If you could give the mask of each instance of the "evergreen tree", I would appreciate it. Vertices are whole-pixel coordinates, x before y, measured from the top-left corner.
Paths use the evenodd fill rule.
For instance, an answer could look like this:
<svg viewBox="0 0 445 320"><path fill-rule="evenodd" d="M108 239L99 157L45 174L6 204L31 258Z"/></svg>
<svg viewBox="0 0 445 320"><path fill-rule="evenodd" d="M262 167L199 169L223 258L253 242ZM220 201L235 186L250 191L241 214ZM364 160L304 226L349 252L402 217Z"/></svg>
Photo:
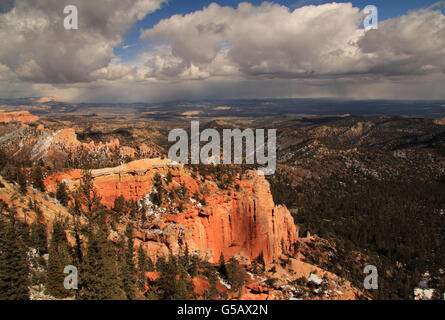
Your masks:
<svg viewBox="0 0 445 320"><path fill-rule="evenodd" d="M17 231L26 247L28 247L30 243L30 229L28 224L24 222L18 221L16 221L16 227ZM14 216L18 215L17 214L14 208L13 210L12 208L11 212L14 212L13 215ZM25 222L26 220L26 213L25 215Z"/></svg>
<svg viewBox="0 0 445 320"><path fill-rule="evenodd" d="M11 218L6 222L2 215L0 218L0 300L29 300L29 271L27 255L27 248L17 227L17 222Z"/></svg>
<svg viewBox="0 0 445 320"><path fill-rule="evenodd" d="M148 269L147 257L143 249L142 245L140 245L137 252L138 260L138 268L140 272L142 272L153 271Z"/></svg>
<svg viewBox="0 0 445 320"><path fill-rule="evenodd" d="M199 256L195 255L193 255L190 259L190 264L187 270L188 274L193 278L197 276L198 272L198 269L200 265L200 261L201 263Z"/></svg>
<svg viewBox="0 0 445 320"><path fill-rule="evenodd" d="M141 217L140 222L141 220L141 226L144 227L147 221L146 213L145 208L145 206L141 211Z"/></svg>
<svg viewBox="0 0 445 320"><path fill-rule="evenodd" d="M137 279L137 288L140 292L144 293L146 291L146 287L147 279L145 274L143 273L139 273Z"/></svg>
<svg viewBox="0 0 445 320"><path fill-rule="evenodd" d="M160 274L159 278L156 282L157 286L159 287L161 300L174 300L176 296L176 289L177 285L176 282L177 270L178 272L177 266L176 259L171 253L167 262L163 259L159 259L157 265L157 270Z"/></svg>
<svg viewBox="0 0 445 320"><path fill-rule="evenodd" d="M67 187L64 181L60 183L58 183L57 188L56 194L56 198L63 206L67 206L69 202L69 196L67 191Z"/></svg>
<svg viewBox="0 0 445 320"><path fill-rule="evenodd" d="M182 263L184 268L185 268L187 271L190 266L190 256L188 244L186 244L186 247L184 251L184 254L181 260Z"/></svg>
<svg viewBox="0 0 445 320"><path fill-rule="evenodd" d="M133 300L135 298L136 284L136 274L137 276L134 260L134 245L133 232L133 228L129 223L126 230L127 244L125 255L125 263L123 275L123 287L127 297L129 300Z"/></svg>
<svg viewBox="0 0 445 320"><path fill-rule="evenodd" d="M47 235L47 233L46 226L38 221L34 222L31 226L30 245L37 250L38 250L41 255L42 255L48 252Z"/></svg>
<svg viewBox="0 0 445 320"><path fill-rule="evenodd" d="M101 258L100 245L98 241L91 221L88 230L88 235L87 250L86 254L83 258L80 270L80 298L87 300L101 300L105 295L103 287L101 285L102 278L101 273L104 267Z"/></svg>
<svg viewBox="0 0 445 320"><path fill-rule="evenodd" d="M122 283L119 276L119 270L117 262L117 253L112 243L108 241L108 232L103 214L98 213L100 218L96 224L93 220L90 220L88 228L88 241L87 252L82 262L80 274L81 274L80 281L81 287L80 298L87 300L121 300L126 298L126 294L122 289Z"/></svg>
<svg viewBox="0 0 445 320"><path fill-rule="evenodd" d="M179 260L170 253L169 258L167 262L162 258L159 259L156 266L157 270L160 274L159 278L156 282L156 285L159 291L159 298L166 300L185 300L190 299L194 289L193 282L190 280L186 270L182 264L177 262Z"/></svg>
<svg viewBox="0 0 445 320"><path fill-rule="evenodd" d="M221 251L219 262L218 272L220 273L223 278L226 278L227 276L227 272L225 260L223 253Z"/></svg>
<svg viewBox="0 0 445 320"><path fill-rule="evenodd" d="M131 201L126 202L127 211L129 212L129 216L131 219L135 219L139 210L139 207L137 202L133 200L129 200Z"/></svg>
<svg viewBox="0 0 445 320"><path fill-rule="evenodd" d="M218 277L216 269L212 266L210 265L206 267L204 272L204 276L208 279L210 286L209 288L204 290L202 295L204 300L209 300L216 299L218 295L217 284Z"/></svg>
<svg viewBox="0 0 445 320"><path fill-rule="evenodd" d="M8 237L7 230L8 225L7 224L7 218L3 216L3 207L0 216L0 300L7 300L6 293L9 289L8 287L9 285L8 276L6 272L7 258L8 245L7 238Z"/></svg>
<svg viewBox="0 0 445 320"><path fill-rule="evenodd" d="M93 186L92 174L90 170L84 170L82 174L82 179L79 188L76 193L75 197L78 199L79 203L80 210L82 210L82 207L86 207L89 214L87 218L91 218L91 214L95 210L100 209L100 202L101 198L97 194Z"/></svg>
<svg viewBox="0 0 445 320"><path fill-rule="evenodd" d="M36 166L32 173L33 183L34 188L35 188L41 191L41 192L45 192L45 187L43 181L43 176L42 169L40 166Z"/></svg>
<svg viewBox="0 0 445 320"><path fill-rule="evenodd" d="M261 252L257 258L252 261L251 267L251 271L255 274L259 274L263 272L265 268L265 264L263 251L261 251Z"/></svg>
<svg viewBox="0 0 445 320"><path fill-rule="evenodd" d="M168 171L166 178L166 179L169 184L171 183L173 178L172 175L171 171Z"/></svg>
<svg viewBox="0 0 445 320"><path fill-rule="evenodd" d="M125 210L125 199L123 195L121 195L114 200L113 210L120 215L124 215L125 213L124 208Z"/></svg>
<svg viewBox="0 0 445 320"><path fill-rule="evenodd" d="M151 284L149 288L149 289L145 295L148 300L160 300L160 298L159 293L158 295L159 290L158 286L155 284Z"/></svg>
<svg viewBox="0 0 445 320"><path fill-rule="evenodd" d="M20 188L20 193L22 194L26 194L27 190L27 181L26 174L24 170L25 169L17 168L17 183L19 184Z"/></svg>
<svg viewBox="0 0 445 320"><path fill-rule="evenodd" d="M262 265L264 267L265 265L264 254L262 250L261 252L257 259L258 263Z"/></svg>
<svg viewBox="0 0 445 320"><path fill-rule="evenodd" d="M238 290L241 291L242 287L243 286L245 282L246 274L244 270L240 265L237 259L233 258L228 262L228 263L226 267L227 269L227 278L231 284L232 285L232 289L234 292Z"/></svg>
<svg viewBox="0 0 445 320"><path fill-rule="evenodd" d="M106 219L109 214L108 210L100 204L100 198L94 190L91 171L84 170L80 186L74 194L74 205L71 211L73 215L74 219L76 234L76 239L75 260L80 263L79 272L81 276L79 281L80 289L78 294L80 299L91 300L120 300L126 298L121 278L119 273L120 271L119 255L114 244L108 240L108 229ZM82 252L79 233L81 229L79 221L79 217L85 213L88 219L88 224L82 232L87 239L87 246L85 254Z"/></svg>
<svg viewBox="0 0 445 320"><path fill-rule="evenodd" d="M3 148L1 149L0 150L0 170L2 170L6 165L9 161L9 159L7 155L7 154Z"/></svg>
<svg viewBox="0 0 445 320"><path fill-rule="evenodd" d="M140 245L137 252L138 264L138 269L139 273L137 283L137 287L139 291L144 292L145 292L146 288L146 281L147 281L145 273L148 271L147 258L147 257L143 249L142 245Z"/></svg>
<svg viewBox="0 0 445 320"><path fill-rule="evenodd" d="M82 244L80 236L81 230L81 226L79 220L79 218L81 214L80 204L78 200L73 198L74 202L74 206L70 208L70 212L73 218L73 227L74 233L75 245L72 251L73 257L73 262L76 266L80 266L82 265L83 255Z"/></svg>
<svg viewBox="0 0 445 320"><path fill-rule="evenodd" d="M49 252L49 257L47 273L46 292L51 295L57 298L65 298L70 295L70 292L64 288L64 280L66 276L64 273L65 266L73 264L71 259L69 246L63 226L59 221L55 223L50 243Z"/></svg>
<svg viewBox="0 0 445 320"><path fill-rule="evenodd" d="M181 256L180 261L181 264L184 269L192 278L196 276L197 274L200 263L200 260L198 256L194 255L190 255L189 248L187 243L184 252L185 253Z"/></svg>
<svg viewBox="0 0 445 320"><path fill-rule="evenodd" d="M83 255L82 249L82 245L79 233L77 226L76 226L74 230L75 244L75 246L73 252L73 261L78 265L80 265L82 263Z"/></svg>
<svg viewBox="0 0 445 320"><path fill-rule="evenodd" d="M149 257L147 257L147 270L145 271L150 272L156 271L155 270L155 266L151 258Z"/></svg>
<svg viewBox="0 0 445 320"><path fill-rule="evenodd" d="M74 232L75 244L74 248L72 252L73 254L73 261L76 266L82 266L83 258L82 242L80 237L81 233L81 225L79 221L80 217L82 213L81 205L79 199L74 198L69 210L73 218L73 228ZM76 291L77 294L80 291Z"/></svg>
<svg viewBox="0 0 445 320"><path fill-rule="evenodd" d="M182 273L179 278L175 283L175 289L174 300L186 300L190 299L190 293L189 289L190 283L186 278L185 274Z"/></svg>

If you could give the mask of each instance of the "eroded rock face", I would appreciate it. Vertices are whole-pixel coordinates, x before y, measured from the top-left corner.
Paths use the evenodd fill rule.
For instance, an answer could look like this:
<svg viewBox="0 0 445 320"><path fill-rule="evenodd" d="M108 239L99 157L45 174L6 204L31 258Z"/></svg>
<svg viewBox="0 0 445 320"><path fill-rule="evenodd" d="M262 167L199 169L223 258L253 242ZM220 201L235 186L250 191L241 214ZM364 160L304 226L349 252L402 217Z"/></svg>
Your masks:
<svg viewBox="0 0 445 320"><path fill-rule="evenodd" d="M182 165L170 163L169 160L152 159L135 161L119 167L92 171L94 186L104 205L111 208L116 198L123 195L126 200L142 200L153 190L153 178L157 173L164 177L170 171L173 177L172 184L184 185L194 194L198 194L205 199L205 206L190 198L182 213L173 214L168 210L148 214L149 222L145 230L137 230L137 245L141 245L154 260L160 255L165 256L170 250L177 255L188 246L189 250L212 262L218 262L221 252L227 260L236 255L243 261L250 262L262 253L266 263L270 263L280 257L283 253L291 251L291 247L298 239L298 232L288 208L274 205L269 184L265 178L252 171L238 181L240 186L239 191L222 192L211 182L202 183L191 177L184 169ZM72 189L79 185L82 174L78 169L64 173L59 173L46 179L46 190L56 192L57 182L63 181ZM202 192L205 187L208 192Z"/></svg>
<svg viewBox="0 0 445 320"><path fill-rule="evenodd" d="M38 121L38 117L33 115L27 111L9 112L5 112L0 110L0 123L21 122L21 123L34 122Z"/></svg>
<svg viewBox="0 0 445 320"><path fill-rule="evenodd" d="M97 194L102 198L100 202L109 208L113 208L114 200L120 196L124 196L125 200L133 200L137 201L145 197L152 189L152 180L156 173L166 174L170 170L182 170L182 165L170 163L168 160L154 159L148 160L139 160L118 167L93 170L91 172ZM57 182L65 182L70 189L73 190L80 185L82 174L82 170L71 170L66 172L61 172L46 179L47 190L54 192L57 191Z"/></svg>
<svg viewBox="0 0 445 320"><path fill-rule="evenodd" d="M291 245L298 240L298 232L290 212L284 207L274 205L268 182L263 176L259 176L252 172L248 178L240 181L240 191L230 196L219 196L215 194L206 200L206 206L199 210L192 211L185 215L179 215L167 218L172 222L177 223L186 228L185 240L193 250L201 250L207 248L213 250L212 262L217 262L222 252L226 260L236 255L249 261L253 260L263 253L265 262L269 263L291 249Z"/></svg>

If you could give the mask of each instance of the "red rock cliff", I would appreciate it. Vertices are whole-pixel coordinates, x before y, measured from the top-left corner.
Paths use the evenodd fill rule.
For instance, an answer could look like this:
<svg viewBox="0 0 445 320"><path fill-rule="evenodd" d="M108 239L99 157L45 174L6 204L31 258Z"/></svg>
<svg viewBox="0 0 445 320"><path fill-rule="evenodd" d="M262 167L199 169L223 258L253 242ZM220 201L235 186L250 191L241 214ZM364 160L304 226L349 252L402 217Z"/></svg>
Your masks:
<svg viewBox="0 0 445 320"><path fill-rule="evenodd" d="M152 190L154 174L159 173L165 176L169 170L173 176L172 184L185 185L194 194L204 195L201 190L205 187L208 191L204 206L191 197L183 212L179 214L169 214L169 210L158 212L149 211L149 224L145 229L136 231L137 245L142 245L152 258L168 254L169 249L176 255L188 245L190 250L198 253L212 262L217 262L222 252L226 260L236 255L248 262L263 253L265 262L270 263L280 257L283 253L291 250L291 245L298 240L298 232L290 212L284 206L274 206L269 184L265 178L252 171L239 180L239 191L224 192L211 182L202 183L193 178L184 170L182 165L171 164L168 160L153 159L136 161L116 168L93 170L94 185L104 204L109 207L113 206L114 199L122 195L127 199L139 200L145 198ZM55 192L58 181L65 181L72 189L80 183L81 171L75 170L49 177L46 181L48 191Z"/></svg>
<svg viewBox="0 0 445 320"><path fill-rule="evenodd" d="M275 206L270 191L269 185L264 176L259 176L254 172L250 172L246 178L240 181L240 191L230 196L213 193L211 197L206 199L206 206L199 209L190 211L186 215L169 216L165 219L185 227L184 238L191 248L198 250L208 249L210 261L216 262L222 252L227 260L236 254L250 261L257 258L262 252L266 263L270 263L284 252L290 251L290 246L298 240L298 233L292 217L287 208L280 206Z"/></svg>
<svg viewBox="0 0 445 320"><path fill-rule="evenodd" d="M38 117L33 115L27 111L9 112L5 112L1 110L0 111L0 123L21 122L34 122L38 121Z"/></svg>

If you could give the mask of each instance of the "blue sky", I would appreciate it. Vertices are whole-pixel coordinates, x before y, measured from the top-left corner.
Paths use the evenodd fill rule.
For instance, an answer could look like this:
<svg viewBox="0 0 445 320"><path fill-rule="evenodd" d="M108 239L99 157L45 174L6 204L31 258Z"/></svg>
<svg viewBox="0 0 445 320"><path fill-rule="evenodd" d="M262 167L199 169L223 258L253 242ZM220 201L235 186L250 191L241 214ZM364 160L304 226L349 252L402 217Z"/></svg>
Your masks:
<svg viewBox="0 0 445 320"><path fill-rule="evenodd" d="M216 3L222 6L230 6L236 8L239 3L247 1L227 0L170 0L165 3L160 10L146 16L144 20L140 21L126 34L125 39L121 46L115 48L115 53L123 62L127 62L137 57L138 53L150 46L150 42L143 42L139 41L140 29L148 29L152 27L162 20L177 14L183 15L200 10L212 3ZM354 6L362 9L371 4L376 6L379 10L379 17L380 21L405 14L409 11L428 7L438 2L435 0L406 0L402 1L388 0L357 0L341 1L334 2L343 3L352 2ZM334 1L310 0L276 0L271 2L280 4L288 7L292 9L306 5L314 5L333 2ZM261 5L265 0L249 0L249 2L255 5Z"/></svg>

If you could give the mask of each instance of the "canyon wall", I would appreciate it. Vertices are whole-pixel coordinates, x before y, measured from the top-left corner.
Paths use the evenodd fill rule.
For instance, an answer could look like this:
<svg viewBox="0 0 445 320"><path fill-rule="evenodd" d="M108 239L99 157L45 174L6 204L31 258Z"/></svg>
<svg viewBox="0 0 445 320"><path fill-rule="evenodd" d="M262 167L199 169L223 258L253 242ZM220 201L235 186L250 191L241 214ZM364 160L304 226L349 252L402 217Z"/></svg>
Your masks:
<svg viewBox="0 0 445 320"><path fill-rule="evenodd" d="M7 112L2 111L4 110L0 110L0 123L20 122L24 123L25 122L35 122L39 120L39 117L33 115L27 111Z"/></svg>
<svg viewBox="0 0 445 320"><path fill-rule="evenodd" d="M223 196L215 195L206 200L207 205L199 210L192 211L188 216L175 216L171 220L191 229L191 244L195 244L198 250L208 247L215 263L222 252L226 259L238 254L242 258L246 258L248 262L256 258L262 253L267 264L278 258L285 252L290 252L291 246L298 240L298 233L292 217L287 208L274 205L269 185L265 178L252 171L247 178L240 181L240 191L230 195Z"/></svg>
<svg viewBox="0 0 445 320"><path fill-rule="evenodd" d="M292 246L298 239L298 232L290 212L284 206L274 206L269 184L264 176L260 176L254 171L250 171L240 180L236 180L240 188L226 191L220 190L213 181L199 181L191 176L181 165L170 163L169 160L153 159L136 161L119 167L96 170L92 170L93 184L103 204L111 208L116 198L123 195L126 200L147 200L153 188L153 178L157 174L165 177L169 171L172 175L172 185L185 186L193 194L204 198L205 205L192 198L186 200L183 212L170 215L171 210L150 209L148 213L148 224L135 232L137 246L142 245L148 255L154 259L171 251L177 255L188 246L190 251L194 252L211 262L218 262L221 252L227 260L236 255L241 261L250 262L262 253L266 264L276 260L284 253L292 250ZM82 172L77 169L48 177L45 181L48 191L56 192L57 182L65 182L70 189L75 189L80 183ZM124 232L124 225L119 232Z"/></svg>

